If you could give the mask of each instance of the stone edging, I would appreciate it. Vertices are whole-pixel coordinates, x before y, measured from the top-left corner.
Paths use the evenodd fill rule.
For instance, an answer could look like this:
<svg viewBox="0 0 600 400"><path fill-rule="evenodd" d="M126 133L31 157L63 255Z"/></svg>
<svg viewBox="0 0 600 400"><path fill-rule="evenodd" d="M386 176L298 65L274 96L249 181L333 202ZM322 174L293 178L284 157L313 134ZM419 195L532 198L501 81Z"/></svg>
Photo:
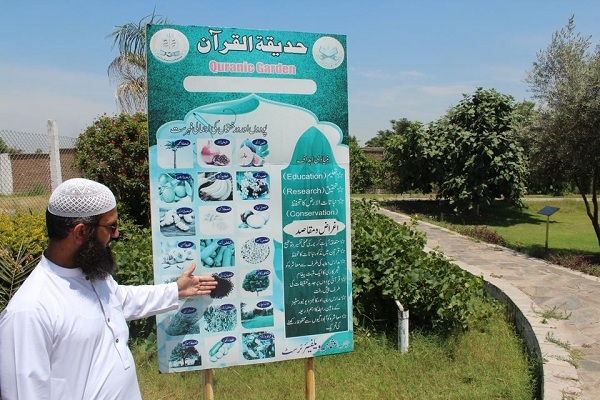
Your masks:
<svg viewBox="0 0 600 400"><path fill-rule="evenodd" d="M542 399L564 399L568 396L577 397L583 392L579 386L579 375L574 365L570 362L571 356L565 348L549 341L547 337L554 337L554 333L560 330L559 323L550 322L542 323L542 317L534 312L542 308L535 305L531 299L519 289L501 280L485 274L477 268L454 260L450 261L473 275L483 277L486 290L491 296L505 305L510 320L514 324L519 335L523 340L529 352L541 362L541 376L537 376L541 381L539 385Z"/></svg>
<svg viewBox="0 0 600 400"><path fill-rule="evenodd" d="M560 331L564 321L547 320L543 323L543 318L535 311L543 309L535 304L532 299L516 287L504 280L496 278L491 274L478 267L455 260L448 256L443 255L451 262L475 276L481 277L484 281L486 290L491 296L505 305L508 315L531 355L541 361L541 373L538 377L541 381L538 385L541 391L541 398L545 400L560 400L569 398L574 399L578 398L582 393L579 376L576 367L572 364L571 356L566 349L547 339L555 337L555 333ZM418 224L425 224L469 240L473 240L450 230L420 220ZM500 246L481 243L496 250L501 249L512 253L512 250ZM380 208L384 215L391 216L388 214L403 215ZM439 252L425 245L424 252Z"/></svg>

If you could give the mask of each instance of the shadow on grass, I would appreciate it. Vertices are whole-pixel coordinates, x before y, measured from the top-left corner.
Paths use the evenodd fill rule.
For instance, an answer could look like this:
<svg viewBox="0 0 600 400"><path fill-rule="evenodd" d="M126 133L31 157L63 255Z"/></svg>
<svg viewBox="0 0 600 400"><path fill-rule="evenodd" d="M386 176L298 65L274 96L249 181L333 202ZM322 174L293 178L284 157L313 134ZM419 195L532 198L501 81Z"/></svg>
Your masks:
<svg viewBox="0 0 600 400"><path fill-rule="evenodd" d="M600 276L600 253L554 247L550 247L546 250L545 246L539 244L525 245L521 243L507 243L502 237L486 227L508 227L518 224L543 225L547 223L545 217L532 214L530 210L517 208L500 201L489 207L481 207L478 215L474 212L460 215L454 212L447 201L424 199L393 200L381 202L385 208L405 214L436 221L442 221L453 226L451 229L468 236L490 243L501 245L535 258L542 259L561 266L595 276ZM552 226L557 221L548 221Z"/></svg>
<svg viewBox="0 0 600 400"><path fill-rule="evenodd" d="M406 199L408 200L393 200L384 202L386 208L406 214L411 215L421 215L434 220L441 220L452 224L463 225L478 225L483 224L491 226L497 226L508 227L517 224L532 224L536 225L545 224L545 221L528 213L525 209L520 209L501 201L496 202L493 206L481 207L478 215L474 210L470 213L460 214L455 213L447 201L443 200L413 199L415 200Z"/></svg>

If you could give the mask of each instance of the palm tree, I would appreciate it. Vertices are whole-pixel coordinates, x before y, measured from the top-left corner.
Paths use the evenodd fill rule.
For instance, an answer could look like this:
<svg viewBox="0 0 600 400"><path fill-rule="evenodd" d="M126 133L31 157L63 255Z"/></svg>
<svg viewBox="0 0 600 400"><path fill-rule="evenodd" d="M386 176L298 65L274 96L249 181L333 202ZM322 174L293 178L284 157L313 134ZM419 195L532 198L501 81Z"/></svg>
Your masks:
<svg viewBox="0 0 600 400"><path fill-rule="evenodd" d="M181 140L177 140L173 141L169 141L165 144L166 148L172 150L174 159L173 158L174 164L173 168L177 168L176 163L176 153L178 149L184 147Z"/></svg>
<svg viewBox="0 0 600 400"><path fill-rule="evenodd" d="M128 23L117 27L107 38L113 38L112 48L118 46L119 54L111 63L108 68L108 75L111 82L117 84L115 98L118 108L123 112L133 114L137 112L147 112L146 54L145 50L146 40L146 24L168 24L167 19L153 13L143 18L137 23Z"/></svg>

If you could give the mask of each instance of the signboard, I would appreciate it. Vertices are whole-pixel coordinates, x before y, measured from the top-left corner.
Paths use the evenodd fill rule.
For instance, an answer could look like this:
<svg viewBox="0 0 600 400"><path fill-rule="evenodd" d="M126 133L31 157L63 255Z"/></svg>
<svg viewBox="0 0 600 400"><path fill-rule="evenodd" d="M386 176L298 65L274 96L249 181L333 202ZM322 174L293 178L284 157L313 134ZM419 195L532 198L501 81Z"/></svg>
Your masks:
<svg viewBox="0 0 600 400"><path fill-rule="evenodd" d="M214 275L219 284L211 295L182 299L176 311L157 316L159 368L164 373L302 358L347 352L353 349L352 324L347 80L345 36L324 34L170 25L147 26L147 61L150 181L155 282L173 282L193 261L197 266L195 274Z"/></svg>

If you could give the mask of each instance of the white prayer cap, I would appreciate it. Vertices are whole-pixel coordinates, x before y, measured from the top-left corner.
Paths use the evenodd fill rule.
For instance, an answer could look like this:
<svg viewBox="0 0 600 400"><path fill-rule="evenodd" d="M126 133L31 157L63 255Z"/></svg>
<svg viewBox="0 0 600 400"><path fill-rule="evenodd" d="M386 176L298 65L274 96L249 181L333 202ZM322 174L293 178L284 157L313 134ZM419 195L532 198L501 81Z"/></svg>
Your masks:
<svg viewBox="0 0 600 400"><path fill-rule="evenodd" d="M109 188L102 184L94 181L82 178L74 178L61 183L52 193L49 200L48 210L51 214L62 217L88 217L103 214L115 208L116 202L114 195Z"/></svg>

